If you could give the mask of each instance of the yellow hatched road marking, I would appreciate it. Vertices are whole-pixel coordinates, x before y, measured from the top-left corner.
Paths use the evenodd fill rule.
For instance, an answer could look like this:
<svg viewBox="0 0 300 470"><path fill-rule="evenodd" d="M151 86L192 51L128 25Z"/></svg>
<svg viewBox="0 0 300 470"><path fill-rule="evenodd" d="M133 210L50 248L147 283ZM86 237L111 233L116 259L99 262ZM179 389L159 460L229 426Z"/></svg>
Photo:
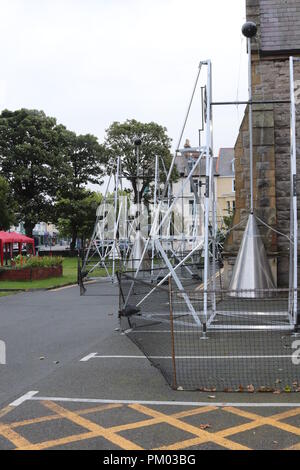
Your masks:
<svg viewBox="0 0 300 470"><path fill-rule="evenodd" d="M1 435L14 444L17 448L21 446L27 446L31 445L30 441L29 441L13 430L7 425L1 424L0 425L0 435Z"/></svg>
<svg viewBox="0 0 300 470"><path fill-rule="evenodd" d="M166 446L162 446L158 448L154 449L155 450L162 450L160 451L169 450L183 450L190 447L202 444L208 442L207 438L205 437L201 437L203 438L196 437L198 438L193 438L183 441L179 442Z"/></svg>
<svg viewBox="0 0 300 470"><path fill-rule="evenodd" d="M284 412L271 416L271 418L277 420L281 420L296 416L300 414L300 408L295 408L297 409L288 410Z"/></svg>
<svg viewBox="0 0 300 470"><path fill-rule="evenodd" d="M237 428L237 432L235 432L235 428L231 428L232 434L236 434L238 432L244 432L240 429L247 430L266 425L272 426L278 428L287 432L295 434L300 436L300 429L294 426L279 421L279 419L282 419L283 414L285 418L288 417L288 412L282 413L268 417L262 417L262 416L235 408L228 407L223 409L227 412L252 420L253 422L242 425ZM230 430L229 429L222 432L222 436L226 436ZM292 412L292 416L296 416ZM299 411L297 414L300 414L300 409ZM296 410L291 410L294 412Z"/></svg>
<svg viewBox="0 0 300 470"><path fill-rule="evenodd" d="M184 418L195 415L203 414L209 412L218 410L218 407L212 406L204 406L206 407L197 408L186 411L184 411L174 414L170 415L177 419Z"/></svg>
<svg viewBox="0 0 300 470"><path fill-rule="evenodd" d="M92 432L92 431L76 435L72 435L57 439L47 441L26 446L22 446L17 448L16 450L43 450L58 446L59 446L75 442L78 442L89 439L99 437L99 432Z"/></svg>
<svg viewBox="0 0 300 470"><path fill-rule="evenodd" d="M118 432L146 427L152 426L158 424L165 423L165 416L169 416L162 413L160 417L152 418L132 423L121 425L114 426L109 429L114 432ZM214 410L218 408L208 406L191 410L185 411L171 415L174 418L182 418L194 415L206 413Z"/></svg>
<svg viewBox="0 0 300 470"><path fill-rule="evenodd" d="M61 415L57 414L52 415L39 417L12 423L9 423L9 425L12 429L14 428L26 426L33 424L41 423L55 420L62 419ZM91 413L95 413L107 410L124 407L123 406L122 404L109 404L107 405L101 405L96 407L84 409L82 410L78 410L75 412L79 415L86 415Z"/></svg>
<svg viewBox="0 0 300 470"><path fill-rule="evenodd" d="M272 426L293 434L300 436L300 428L281 422L281 420L300 415L300 408L293 409L267 417L262 416L234 407L221 408L223 412L231 413L250 420L250 422L213 433L181 421L181 419L190 416L199 415L220 409L214 405L190 409L169 415L140 404L131 404L127 406L147 416L148 418L137 422L105 428L83 417L85 415L122 407L125 405L116 403L95 406L74 412L64 408L51 401L43 401L43 405L55 413L51 415L10 423L0 423L0 434L14 444L17 449L40 450L98 437L102 437L123 449L130 450L142 450L142 448L129 440L117 434L122 431L152 426L158 424L165 423L182 430L192 435L189 439L169 445L159 447L157 450L179 450L209 442L213 442L224 448L235 450L248 450L249 448L225 438L265 425ZM84 428L86 432L65 437L33 444L12 429L32 424L46 422L60 419L66 419ZM0 410L0 417L6 416L13 408L9 406ZM300 443L289 448L289 450L300 450Z"/></svg>
<svg viewBox="0 0 300 470"><path fill-rule="evenodd" d="M83 417L52 402L44 402L44 406L50 409L63 418L65 418L90 431L90 433L84 433L80 435L82 439L93 437L103 437L123 449L130 450L143 450L141 447L105 428ZM28 446L26 446L26 450L38 450L43 449L57 445L58 440L53 440ZM74 435L64 438L64 444L72 442L79 437L75 435Z"/></svg>
<svg viewBox="0 0 300 470"><path fill-rule="evenodd" d="M14 409L14 407L13 407L9 405L7 406L1 410L0 411L0 418L4 416Z"/></svg>
<svg viewBox="0 0 300 470"><path fill-rule="evenodd" d="M139 404L134 405L128 405L134 409L150 416L159 418L163 418L163 421L169 424L174 427L178 428L186 432L198 437L200 442L214 442L224 447L234 450L249 450L249 448L245 446L232 442L216 434L205 431L200 429L195 426L191 425L181 421L173 416L169 416L165 414L151 409L145 406ZM182 445L178 442L178 446ZM171 445L174 446L175 444Z"/></svg>
<svg viewBox="0 0 300 470"><path fill-rule="evenodd" d="M292 446L284 450L291 450L289 451L296 450L300 450L300 443L297 444Z"/></svg>

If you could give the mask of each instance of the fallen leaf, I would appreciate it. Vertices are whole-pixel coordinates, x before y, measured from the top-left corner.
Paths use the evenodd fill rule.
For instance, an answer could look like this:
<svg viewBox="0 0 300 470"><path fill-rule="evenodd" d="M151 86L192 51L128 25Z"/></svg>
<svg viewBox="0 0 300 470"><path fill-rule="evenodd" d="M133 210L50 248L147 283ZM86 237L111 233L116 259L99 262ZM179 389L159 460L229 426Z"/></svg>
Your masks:
<svg viewBox="0 0 300 470"><path fill-rule="evenodd" d="M273 393L274 391L274 389L272 388L267 387L263 386L261 387L260 387L258 391L261 393Z"/></svg>

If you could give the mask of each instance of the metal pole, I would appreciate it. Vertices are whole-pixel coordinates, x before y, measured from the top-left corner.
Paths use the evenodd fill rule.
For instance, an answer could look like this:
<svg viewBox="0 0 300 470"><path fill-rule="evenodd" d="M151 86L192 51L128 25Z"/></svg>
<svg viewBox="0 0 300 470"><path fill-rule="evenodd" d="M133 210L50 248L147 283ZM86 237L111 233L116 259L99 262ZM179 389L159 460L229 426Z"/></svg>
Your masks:
<svg viewBox="0 0 300 470"><path fill-rule="evenodd" d="M163 200L166 195L168 186L168 185L170 181L172 173L175 163L177 151L179 149L184 132L187 122L191 108L196 90L198 83L201 71L202 66L205 62L200 62L198 70L197 75L192 94L191 100L190 100L186 115L181 133L176 150L172 159L165 185L165 187L163 193Z"/></svg>
<svg viewBox="0 0 300 470"><path fill-rule="evenodd" d="M216 310L216 247L217 225L217 220L216 213L217 215L216 207L215 184L213 166L213 159L211 159L211 169L212 191L212 257L213 255L212 264L213 287L212 298L212 308L214 314Z"/></svg>
<svg viewBox="0 0 300 470"><path fill-rule="evenodd" d="M207 321L207 303L208 299L207 294L208 285L209 267L209 222L210 200L210 169L211 147L211 96L212 92L211 87L212 84L211 79L211 63L209 60L207 63L207 98L206 121L206 182L205 205L205 218L204 241L204 312L205 324Z"/></svg>
<svg viewBox="0 0 300 470"><path fill-rule="evenodd" d="M254 202L253 171L253 119L252 96L252 63L251 42L251 38L248 38L248 55L249 59L248 62L248 84L249 90L248 88L249 96L249 140L250 162L250 211L252 215L254 211Z"/></svg>
<svg viewBox="0 0 300 470"><path fill-rule="evenodd" d="M188 255L175 266L174 267L174 271L175 271L182 266L184 266L184 263L190 259L196 251L200 250L203 246L203 242L200 242ZM144 298L142 299L141 300L137 306L140 306L156 289L162 285L163 285L166 280L171 276L171 272L169 272L150 292L146 294Z"/></svg>
<svg viewBox="0 0 300 470"><path fill-rule="evenodd" d="M160 157L156 156L155 161L155 176L154 195L154 211L156 210L157 204L157 197L158 183L159 165L159 158ZM152 251L151 270L151 274L153 277L154 262L154 258L155 248L153 240L152 241Z"/></svg>
<svg viewBox="0 0 300 470"><path fill-rule="evenodd" d="M183 177L182 180L182 187L181 192L182 190L181 207L181 239L182 237L181 246L181 254L183 258L183 256L185 247L184 244L184 190Z"/></svg>
<svg viewBox="0 0 300 470"><path fill-rule="evenodd" d="M158 227L157 232L158 234L159 229L162 227L173 208L178 199L180 198L186 187L190 182L190 180L192 177L197 167L200 163L203 156L203 153L201 152L190 173L186 179L179 193L174 198L166 213L163 218Z"/></svg>
<svg viewBox="0 0 300 470"><path fill-rule="evenodd" d="M136 149L137 167L137 178L136 182L137 192L137 231L141 230L140 229L140 175L139 166L140 162L139 147L140 144L134 144L136 145Z"/></svg>
<svg viewBox="0 0 300 470"><path fill-rule="evenodd" d="M274 104L290 104L290 100L248 100L246 101L231 101L217 102L213 102L212 101L211 106L229 106L246 105L250 104L255 105Z"/></svg>
<svg viewBox="0 0 300 470"><path fill-rule="evenodd" d="M297 325L297 297L298 279L297 272L298 250L298 228L297 205L297 171L296 160L297 156L296 137L296 107L294 87L294 61L293 57L290 57L290 83L291 105L291 165L292 191L293 224L293 233L291 234L293 238L293 300L293 317L295 328Z"/></svg>
<svg viewBox="0 0 300 470"><path fill-rule="evenodd" d="M171 339L172 351L172 355L173 375L173 387L176 391L177 387L176 364L175 353L175 340L174 329L173 312L172 291L172 285L171 278L170 276L168 281L169 291L169 301L170 319Z"/></svg>
<svg viewBox="0 0 300 470"><path fill-rule="evenodd" d="M118 223L117 220L117 211L118 195L119 177L120 157L118 157L117 162L117 169L115 183L114 205L114 229L113 250L113 262L112 277L112 281L114 281L115 269L116 246L117 228Z"/></svg>
<svg viewBox="0 0 300 470"><path fill-rule="evenodd" d="M184 288L174 268L170 262L165 252L162 247L160 242L158 238L156 238L155 241L156 246L166 264L166 265L178 288L178 289L188 308L195 321L195 323L199 326L201 325L201 321L200 321L187 293L186 293ZM141 302L140 303L136 305L139 306Z"/></svg>

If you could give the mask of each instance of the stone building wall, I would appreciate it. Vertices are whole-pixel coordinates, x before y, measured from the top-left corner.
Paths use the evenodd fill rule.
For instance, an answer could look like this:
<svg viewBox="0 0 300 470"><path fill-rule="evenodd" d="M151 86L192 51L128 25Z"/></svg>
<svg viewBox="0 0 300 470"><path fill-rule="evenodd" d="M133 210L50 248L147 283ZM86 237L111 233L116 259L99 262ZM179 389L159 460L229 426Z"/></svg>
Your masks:
<svg viewBox="0 0 300 470"><path fill-rule="evenodd" d="M288 236L290 227L290 104L253 105L254 182L254 196L256 215L269 225ZM289 63L289 52L288 48L293 46L293 32L286 33L285 26L276 22L279 12L278 8L284 5L277 0L247 0L247 18L257 23L259 27L257 39L252 42L252 84L253 100L290 100ZM248 109L246 111L235 147L236 189L236 211L233 225L239 224L249 213L250 202ZM277 274L277 285L283 287L288 285L289 243L286 237L277 234L262 224L259 226L269 257L273 272ZM225 247L227 254L227 274L228 280L237 254L245 225L243 224L228 237ZM298 203L300 207L300 106L297 106L297 148L299 157L298 164ZM277 37L276 43L280 48L280 36L283 49L269 52L266 48L270 49L272 34ZM300 0L288 0L289 6L295 8L295 4L299 4L299 11L295 9L294 15L298 15L300 22ZM300 62L295 67L295 80L300 80ZM272 17L272 5L275 9ZM267 26L273 24L273 30ZM266 20L266 10L268 15Z"/></svg>

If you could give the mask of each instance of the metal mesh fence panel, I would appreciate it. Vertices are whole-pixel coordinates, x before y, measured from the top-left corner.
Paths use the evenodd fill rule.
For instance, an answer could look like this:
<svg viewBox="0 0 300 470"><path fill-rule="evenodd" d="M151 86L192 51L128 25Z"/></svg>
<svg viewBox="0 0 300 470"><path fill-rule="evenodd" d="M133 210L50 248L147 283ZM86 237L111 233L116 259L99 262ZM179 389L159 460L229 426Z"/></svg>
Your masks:
<svg viewBox="0 0 300 470"><path fill-rule="evenodd" d="M300 338L297 339L297 322L289 309L290 290L246 291L241 292L225 291L214 291L204 292L200 283L193 280L180 278L185 290L181 292L173 281L159 287L146 276L133 280L132 274L124 273L120 275L120 325L129 337L161 372L172 387L179 390L224 391L253 392L300 391L300 362L299 358Z"/></svg>
<svg viewBox="0 0 300 470"><path fill-rule="evenodd" d="M120 320L121 328L149 359L153 365L159 369L172 387L176 387L176 380L173 360L174 354L173 346L169 336L170 310L170 296L169 281L162 282L169 272L165 266L161 266L148 271L140 271L136 279L134 272L120 273L118 275L120 287ZM181 272L182 275L181 280L188 289L200 284L198 277L194 278L183 268ZM198 264L188 266L196 275L201 269ZM167 336L163 331L168 330ZM139 305L142 300L141 307Z"/></svg>

